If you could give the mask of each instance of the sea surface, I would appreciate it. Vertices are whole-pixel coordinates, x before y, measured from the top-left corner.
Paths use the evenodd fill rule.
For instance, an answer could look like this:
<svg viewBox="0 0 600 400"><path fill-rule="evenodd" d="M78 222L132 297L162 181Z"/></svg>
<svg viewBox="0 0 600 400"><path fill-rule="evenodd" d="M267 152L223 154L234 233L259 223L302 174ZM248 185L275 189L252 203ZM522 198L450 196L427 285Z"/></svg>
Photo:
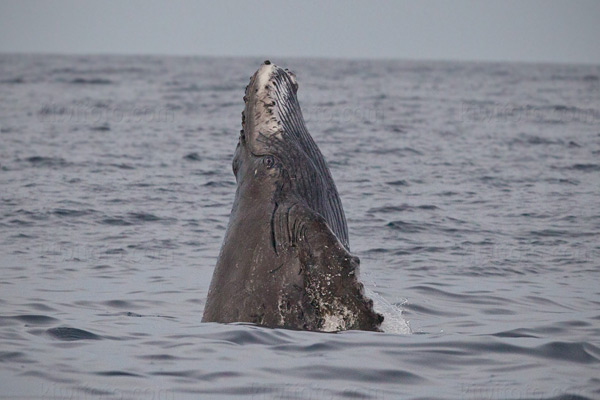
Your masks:
<svg viewBox="0 0 600 400"><path fill-rule="evenodd" d="M594 399L600 398L600 66L530 64L294 59L270 59L298 74L300 102L310 131L329 164L346 211L352 252L361 258L361 279L386 319L384 334L358 331L329 334L200 322L211 276L223 238L235 192L231 161L240 129L244 87L263 59L141 56L70 56L1 54L0 59L0 398L22 399Z"/></svg>

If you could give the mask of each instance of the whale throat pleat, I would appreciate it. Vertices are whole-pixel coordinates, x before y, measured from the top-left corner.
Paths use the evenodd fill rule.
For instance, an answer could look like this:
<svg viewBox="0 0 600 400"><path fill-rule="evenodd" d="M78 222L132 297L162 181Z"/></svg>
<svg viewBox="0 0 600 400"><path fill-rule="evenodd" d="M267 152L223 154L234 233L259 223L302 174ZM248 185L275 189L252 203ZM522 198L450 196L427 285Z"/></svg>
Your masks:
<svg viewBox="0 0 600 400"><path fill-rule="evenodd" d="M284 154L291 154L289 162L306 162L310 160L316 170L315 176L304 174L298 174L295 181L299 191L313 210L323 216L327 223L343 245L349 250L348 229L342 205L334 182L328 167L322 154L306 128L300 107L295 96L285 96L281 91L276 91L279 118L283 129L282 138L285 147L296 146L303 152L306 158L293 157L298 154L290 151ZM304 171L307 166L300 166L294 171ZM321 182L313 182L321 177Z"/></svg>

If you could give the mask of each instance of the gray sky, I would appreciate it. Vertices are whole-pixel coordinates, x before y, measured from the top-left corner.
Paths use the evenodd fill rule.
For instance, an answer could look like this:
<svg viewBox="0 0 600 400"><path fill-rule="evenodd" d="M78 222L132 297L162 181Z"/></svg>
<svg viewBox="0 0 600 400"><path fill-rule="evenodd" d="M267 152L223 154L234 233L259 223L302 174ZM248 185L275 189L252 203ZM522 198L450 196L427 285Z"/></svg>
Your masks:
<svg viewBox="0 0 600 400"><path fill-rule="evenodd" d="M522 61L540 61L600 64L600 1L486 1L363 1L266 1L222 0L213 2L184 0L160 1L88 1L66 0L44 1L22 0L0 0L0 52L99 53L200 55L328 57Z"/></svg>

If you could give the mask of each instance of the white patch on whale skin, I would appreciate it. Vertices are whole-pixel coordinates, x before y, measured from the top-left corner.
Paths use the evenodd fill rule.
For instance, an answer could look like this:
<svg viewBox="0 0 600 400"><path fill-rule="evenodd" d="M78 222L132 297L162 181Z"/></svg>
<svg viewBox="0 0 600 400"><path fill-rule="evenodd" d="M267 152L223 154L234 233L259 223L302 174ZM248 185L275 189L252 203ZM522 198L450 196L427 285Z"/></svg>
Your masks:
<svg viewBox="0 0 600 400"><path fill-rule="evenodd" d="M332 310L323 316L323 322L320 330L326 332L335 332L347 330L349 327L354 325L355 321L355 316L347 307L336 300L331 304L321 304L322 309Z"/></svg>
<svg viewBox="0 0 600 400"><path fill-rule="evenodd" d="M259 69L256 74L254 87L258 90L255 95L255 106L253 118L254 122L254 132L259 132L264 135L280 135L282 125L279 116L279 109L274 97L270 92L276 89L270 83L271 77L275 70L276 66L272 64L263 64ZM272 105L274 101L276 105Z"/></svg>
<svg viewBox="0 0 600 400"><path fill-rule="evenodd" d="M282 127L282 115L283 109L280 107L282 102L285 103L294 95L294 89L288 85L280 85L276 88L271 79L276 72L280 68L273 64L263 64L256 73L253 86L257 92L254 94L255 108L254 106L253 124L254 132L259 132L264 135L269 136L274 136L281 139ZM297 84L295 76L291 72L284 70L292 83L297 89Z"/></svg>
<svg viewBox="0 0 600 400"><path fill-rule="evenodd" d="M322 326L322 331L327 332L337 332L343 330L344 322L343 318L339 315L333 315L329 314L325 316Z"/></svg>
<svg viewBox="0 0 600 400"><path fill-rule="evenodd" d="M283 297L282 291L280 291L279 296L278 304L279 318L279 324L280 326L284 326L285 321L284 317L285 311L285 301Z"/></svg>
<svg viewBox="0 0 600 400"><path fill-rule="evenodd" d="M260 95L263 90L264 90L264 86L268 83L276 67L274 64L262 64L258 70L255 77L258 90L259 88L258 94Z"/></svg>

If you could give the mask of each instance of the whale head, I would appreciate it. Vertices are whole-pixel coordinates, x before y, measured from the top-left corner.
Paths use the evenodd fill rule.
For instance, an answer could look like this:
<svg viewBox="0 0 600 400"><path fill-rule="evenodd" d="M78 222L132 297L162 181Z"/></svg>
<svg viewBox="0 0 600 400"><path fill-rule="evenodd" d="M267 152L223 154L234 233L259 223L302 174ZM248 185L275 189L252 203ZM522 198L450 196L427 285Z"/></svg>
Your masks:
<svg viewBox="0 0 600 400"><path fill-rule="evenodd" d="M296 198L324 217L344 245L349 249L346 221L336 188L323 156L307 129L297 97L298 85L295 75L287 69L279 67L267 60L258 69L251 78L244 95L244 110L242 114L242 128L233 161L233 169L238 185L239 196L267 199L283 194Z"/></svg>

